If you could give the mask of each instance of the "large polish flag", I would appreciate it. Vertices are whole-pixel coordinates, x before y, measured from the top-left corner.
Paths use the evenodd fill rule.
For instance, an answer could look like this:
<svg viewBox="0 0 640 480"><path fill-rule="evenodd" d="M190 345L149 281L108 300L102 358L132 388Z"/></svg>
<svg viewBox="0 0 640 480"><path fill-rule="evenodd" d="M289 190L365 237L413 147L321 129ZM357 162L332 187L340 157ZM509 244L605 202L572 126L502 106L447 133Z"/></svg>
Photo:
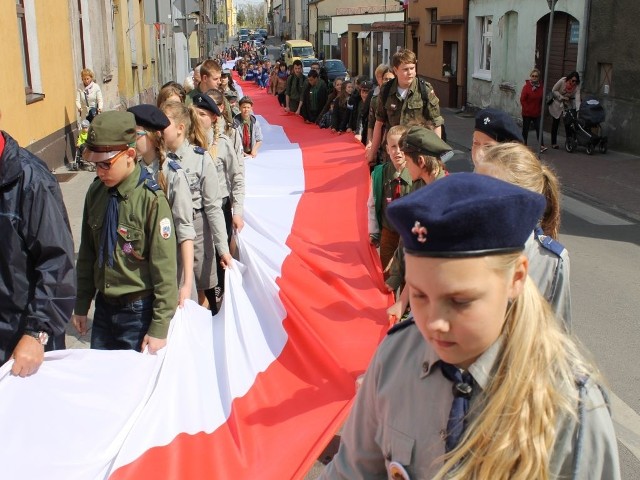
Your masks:
<svg viewBox="0 0 640 480"><path fill-rule="evenodd" d="M213 317L193 302L178 310L171 324L168 346L156 356L127 351L68 350L48 353L37 375L24 379L10 376L11 362L0 368L0 477L10 479L263 479L302 479L346 417L354 395L356 377L363 372L386 329L385 309L391 300L385 292L377 254L368 244L366 213L369 174L362 161L363 151L351 135L337 136L303 123L299 117L284 114L274 97L245 82L244 93L252 96L265 139L258 157L246 160L245 226L238 238L240 259L227 273L227 291L220 313Z"/></svg>

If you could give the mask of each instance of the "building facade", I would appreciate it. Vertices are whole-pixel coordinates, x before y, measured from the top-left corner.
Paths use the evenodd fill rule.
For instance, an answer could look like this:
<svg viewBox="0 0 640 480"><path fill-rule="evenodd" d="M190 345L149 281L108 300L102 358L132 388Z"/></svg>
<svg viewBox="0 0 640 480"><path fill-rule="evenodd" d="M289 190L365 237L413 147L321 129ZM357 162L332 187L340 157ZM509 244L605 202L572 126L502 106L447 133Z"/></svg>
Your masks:
<svg viewBox="0 0 640 480"><path fill-rule="evenodd" d="M550 2L533 2L525 0L475 0L469 3L467 69L467 103L473 107L484 108L490 106L504 110L516 117L521 117L520 92L532 68L536 67L540 69L544 78L546 62L547 40L550 18ZM546 90L550 90L554 83L565 74L573 70L584 73L586 48L585 0L557 0L555 8Z"/></svg>

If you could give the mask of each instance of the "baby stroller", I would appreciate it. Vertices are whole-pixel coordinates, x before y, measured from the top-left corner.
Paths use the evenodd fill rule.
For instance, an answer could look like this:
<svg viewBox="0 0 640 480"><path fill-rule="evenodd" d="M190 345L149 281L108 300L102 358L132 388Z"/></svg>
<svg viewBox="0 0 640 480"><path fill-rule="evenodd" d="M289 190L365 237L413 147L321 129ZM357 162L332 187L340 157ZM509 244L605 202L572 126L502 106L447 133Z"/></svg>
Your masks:
<svg viewBox="0 0 640 480"><path fill-rule="evenodd" d="M73 162L70 163L68 168L73 171L77 171L81 169L88 171L95 171L95 166L92 162L88 162L84 160L82 154L84 150L85 146L84 144L86 140L87 132L89 125L89 121L83 120L81 125L82 129L77 141L75 151Z"/></svg>
<svg viewBox="0 0 640 480"><path fill-rule="evenodd" d="M599 100L593 96L589 96L581 103L579 113L574 109L565 109L564 114L564 120L566 135L565 150L570 153L574 152L578 145L586 147L586 154L592 155L597 147L601 153L607 153L608 141L607 137L602 135L602 129L600 124L605 121L605 112Z"/></svg>

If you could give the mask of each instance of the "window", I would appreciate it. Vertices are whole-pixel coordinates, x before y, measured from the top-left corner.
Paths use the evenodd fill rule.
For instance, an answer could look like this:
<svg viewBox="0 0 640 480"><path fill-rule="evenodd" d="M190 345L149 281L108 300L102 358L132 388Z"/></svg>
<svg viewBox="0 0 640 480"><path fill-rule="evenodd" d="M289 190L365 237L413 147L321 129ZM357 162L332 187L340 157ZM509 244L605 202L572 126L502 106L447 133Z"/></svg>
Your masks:
<svg viewBox="0 0 640 480"><path fill-rule="evenodd" d="M492 33L492 16L486 16L484 17L477 17L477 28L476 39L477 37L475 56L475 70L474 74L480 77L490 78L491 74Z"/></svg>
<svg viewBox="0 0 640 480"><path fill-rule="evenodd" d="M41 80L39 66L39 55L34 0L16 0L16 6L18 38L21 51L24 84L27 103L28 104L44 99L43 93L36 93L41 91Z"/></svg>
<svg viewBox="0 0 640 480"><path fill-rule="evenodd" d="M430 21L429 26L428 36L430 44L437 44L437 30L438 26L436 22L437 22L437 8L431 8L427 10L427 17Z"/></svg>

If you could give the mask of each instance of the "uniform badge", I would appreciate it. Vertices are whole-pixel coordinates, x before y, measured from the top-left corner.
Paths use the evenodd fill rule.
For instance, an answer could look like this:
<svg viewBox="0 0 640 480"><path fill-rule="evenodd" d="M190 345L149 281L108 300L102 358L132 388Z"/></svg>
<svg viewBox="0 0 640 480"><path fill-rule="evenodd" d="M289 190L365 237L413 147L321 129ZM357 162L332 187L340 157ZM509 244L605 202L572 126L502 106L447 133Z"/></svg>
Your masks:
<svg viewBox="0 0 640 480"><path fill-rule="evenodd" d="M134 257L135 259L140 260L144 260L144 257L143 257L136 252L131 242L127 242L122 246L122 250L125 255Z"/></svg>
<svg viewBox="0 0 640 480"><path fill-rule="evenodd" d="M160 233L162 237L162 238L166 239L170 238L171 234L171 223L169 218L164 218L159 222Z"/></svg>
<svg viewBox="0 0 640 480"><path fill-rule="evenodd" d="M427 240L427 231L426 227L422 226L419 221L415 221L414 226L411 230L412 233L417 236L417 240L421 243L425 243Z"/></svg>
<svg viewBox="0 0 640 480"><path fill-rule="evenodd" d="M485 117L483 121L484 124L486 125L490 123L491 121L490 117Z"/></svg>
<svg viewBox="0 0 640 480"><path fill-rule="evenodd" d="M128 229L127 228L123 226L119 226L118 229L118 231L121 235L126 237L128 233Z"/></svg>
<svg viewBox="0 0 640 480"><path fill-rule="evenodd" d="M410 480L408 473L404 467L399 463L395 461L391 461L388 467L389 478L393 480Z"/></svg>

